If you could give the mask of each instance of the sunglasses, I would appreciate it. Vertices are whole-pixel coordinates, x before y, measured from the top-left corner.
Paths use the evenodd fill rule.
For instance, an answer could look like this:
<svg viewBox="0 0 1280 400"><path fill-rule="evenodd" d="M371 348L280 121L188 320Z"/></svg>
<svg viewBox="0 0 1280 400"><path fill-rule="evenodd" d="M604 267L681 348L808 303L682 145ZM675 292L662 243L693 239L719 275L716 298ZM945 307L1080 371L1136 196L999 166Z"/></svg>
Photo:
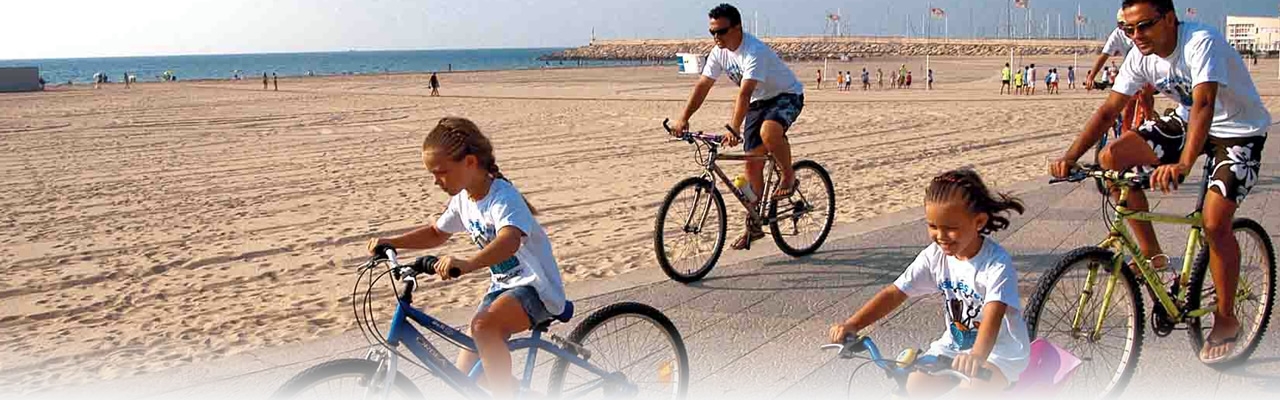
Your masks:
<svg viewBox="0 0 1280 400"><path fill-rule="evenodd" d="M1151 29L1154 25L1158 23L1165 17L1166 13L1160 13L1157 17L1143 21L1133 25L1125 24L1118 25L1119 27L1126 35L1131 37L1135 35L1139 32L1143 32L1144 33Z"/></svg>
<svg viewBox="0 0 1280 400"><path fill-rule="evenodd" d="M730 26L723 28L719 29L715 29L709 30L709 32L713 37L722 36L728 33L734 26Z"/></svg>

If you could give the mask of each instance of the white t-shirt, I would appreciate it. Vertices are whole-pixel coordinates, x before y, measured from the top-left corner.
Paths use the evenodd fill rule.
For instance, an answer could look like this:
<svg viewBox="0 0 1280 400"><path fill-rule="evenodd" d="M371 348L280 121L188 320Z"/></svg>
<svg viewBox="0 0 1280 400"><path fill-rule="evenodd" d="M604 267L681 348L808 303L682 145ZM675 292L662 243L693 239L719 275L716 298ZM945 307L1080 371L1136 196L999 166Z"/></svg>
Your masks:
<svg viewBox="0 0 1280 400"><path fill-rule="evenodd" d="M554 315L563 312L566 299L560 273L547 235L535 219L521 195L510 182L500 179L494 179L486 196L478 202L471 200L465 189L450 199L447 209L436 222L437 229L450 233L467 232L476 245L483 248L496 238L497 232L507 226L515 227L524 233L520 246L513 258L489 267L491 278L490 293L519 286L530 286L535 289L547 310Z"/></svg>
<svg viewBox="0 0 1280 400"><path fill-rule="evenodd" d="M771 48L752 35L744 32L742 42L736 52L718 46L712 49L708 56L703 75L715 80L727 72L731 81L740 86L743 79L754 80L758 82L751 96L751 102L770 99L784 93L803 94L803 85L794 75L792 71Z"/></svg>
<svg viewBox="0 0 1280 400"><path fill-rule="evenodd" d="M926 354L943 354L951 356L971 350L981 326L983 308L987 303L1000 302L1008 306L994 347L987 361L997 366L1010 381L1016 381L1029 362L1030 342L1019 296L1016 273L1009 254L992 238L984 236L982 247L976 256L968 260L960 260L951 256L946 256L938 245L932 244L923 250L895 282L895 286L911 297L940 293L945 297L944 312L946 330L941 338L932 343Z"/></svg>
<svg viewBox="0 0 1280 400"><path fill-rule="evenodd" d="M1215 29L1195 22L1182 22L1178 28L1178 46L1168 59L1154 54L1145 57L1140 51L1131 51L1125 59L1115 83L1114 91L1131 96L1146 84L1153 84L1158 91L1179 105L1177 112L1180 117L1189 122L1193 88L1201 83L1214 82L1219 84L1212 122L1208 131L1211 136L1223 138L1265 137L1272 119L1260 97L1241 56Z"/></svg>
<svg viewBox="0 0 1280 400"><path fill-rule="evenodd" d="M1028 68L1030 80L1034 82L1035 81L1037 80L1038 76L1036 68Z"/></svg>
<svg viewBox="0 0 1280 400"><path fill-rule="evenodd" d="M1102 54L1115 57L1123 57L1127 55L1134 46L1132 40L1120 29L1116 27L1109 36L1102 50Z"/></svg>

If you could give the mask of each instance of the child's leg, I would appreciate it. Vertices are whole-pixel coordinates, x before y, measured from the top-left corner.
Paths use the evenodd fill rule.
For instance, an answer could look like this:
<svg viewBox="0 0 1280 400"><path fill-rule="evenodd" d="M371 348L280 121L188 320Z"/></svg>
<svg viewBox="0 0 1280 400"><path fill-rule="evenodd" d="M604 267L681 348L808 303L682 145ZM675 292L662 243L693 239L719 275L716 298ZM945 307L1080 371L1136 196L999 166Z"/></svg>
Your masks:
<svg viewBox="0 0 1280 400"><path fill-rule="evenodd" d="M908 396L908 398L936 398L945 394L957 386L958 383L956 379L948 376L935 376L920 372L913 372L908 377L906 388Z"/></svg>
<svg viewBox="0 0 1280 400"><path fill-rule="evenodd" d="M511 373L511 359L506 340L512 335L530 329L531 322L519 299L505 293L495 300L486 310L479 313L473 318L471 328L485 373L485 380L494 398L507 399L514 398L517 392L517 384Z"/></svg>
<svg viewBox="0 0 1280 400"><path fill-rule="evenodd" d="M985 380L974 378L960 384L959 389L967 393L973 393L996 394L1007 390L1009 386L1009 382L1000 369L990 362L984 362L984 367L992 373L990 379Z"/></svg>

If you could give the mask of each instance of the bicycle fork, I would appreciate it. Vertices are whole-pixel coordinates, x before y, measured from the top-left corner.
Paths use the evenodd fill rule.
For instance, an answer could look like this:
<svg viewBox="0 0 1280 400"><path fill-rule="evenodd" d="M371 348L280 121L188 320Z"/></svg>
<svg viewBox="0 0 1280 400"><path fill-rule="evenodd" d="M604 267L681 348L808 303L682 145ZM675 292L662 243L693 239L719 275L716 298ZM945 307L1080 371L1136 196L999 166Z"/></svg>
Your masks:
<svg viewBox="0 0 1280 400"><path fill-rule="evenodd" d="M379 366L369 378L363 399L380 399L385 400L389 399L394 383L398 369L398 354L393 351L389 351L378 349L372 349L366 354L365 359L377 362Z"/></svg>

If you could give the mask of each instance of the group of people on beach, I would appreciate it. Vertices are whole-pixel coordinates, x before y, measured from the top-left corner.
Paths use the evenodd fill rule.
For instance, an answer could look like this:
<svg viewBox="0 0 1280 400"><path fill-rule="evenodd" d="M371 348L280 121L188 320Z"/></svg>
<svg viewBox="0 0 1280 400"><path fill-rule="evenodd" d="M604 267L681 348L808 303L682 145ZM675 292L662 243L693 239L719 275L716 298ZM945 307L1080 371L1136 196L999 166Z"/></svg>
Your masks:
<svg viewBox="0 0 1280 400"><path fill-rule="evenodd" d="M1011 70L1009 62L1005 64L1000 73L1001 79L1001 94L1034 95L1039 84L1039 76L1038 71L1034 63ZM1064 78L1058 68L1054 67L1047 70L1044 76L1043 83L1046 94L1060 94L1060 81ZM1065 78L1067 80L1069 89L1075 89L1076 74L1074 66L1068 66Z"/></svg>
<svg viewBox="0 0 1280 400"><path fill-rule="evenodd" d="M1239 267L1238 246L1230 228L1235 212L1257 181L1262 150L1272 120L1241 60L1216 29L1199 23L1179 21L1171 0L1124 0L1117 30L1133 41L1109 94L1064 155L1049 166L1051 176L1066 177L1136 95L1150 87L1176 103L1177 109L1135 129L1128 129L1100 153L1104 168L1150 171L1151 186L1165 192L1175 189L1203 153L1215 162L1204 207L1204 233L1208 240L1218 307L1200 357L1204 363L1221 362L1233 349L1241 331L1233 302ZM931 243L895 279L847 319L830 327L827 339L836 344L860 333L915 296L942 296L946 320L941 335L924 353L951 356L953 369L971 377L983 369L993 372L990 378L961 384L950 378L913 372L907 385L910 396L936 394L957 388L995 393L1014 385L1030 361L1030 339L1022 313L1017 270L1008 252L990 235L1010 226L1009 213L1025 211L1022 201L990 190L976 171L965 168L939 173L923 188L924 220ZM498 166L493 146L476 123L460 117L445 117L428 132L421 146L422 161L438 188L451 196L436 222L394 237L371 239L369 250L384 244L403 249L427 249L441 246L456 234L466 235L480 250L473 255L442 257L435 266L441 280L457 279L446 271L489 271L490 289L477 309L470 326L479 354L464 350L455 363L465 372L479 361L485 371L511 371L506 339L561 314L566 302L560 271L537 211ZM804 85L770 47L742 29L740 11L724 3L709 11L709 32L716 43L688 100L672 127L674 136L684 133L718 78L727 77L737 86L723 147L742 145L747 154L775 158L782 180L775 192L758 195L785 200L797 187L787 133L805 106ZM1149 222L1136 221L1131 224L1143 255L1160 268L1163 254ZM484 375L485 386L497 398L513 398L518 385L509 373ZM1011 71L1005 65L1002 90L1021 75L1020 93L1034 94L1035 67ZM749 188L764 188L763 161L754 158L745 165ZM744 233L731 246L742 250L765 235L749 216ZM891 74L892 87L910 87L911 74L904 66ZM1126 200L1130 210L1148 210L1145 194L1134 190ZM864 90L869 88L869 73L860 73ZM1074 69L1068 69L1068 81L1074 85ZM852 80L850 72L843 72L841 80Z"/></svg>
<svg viewBox="0 0 1280 400"><path fill-rule="evenodd" d="M898 70L890 70L889 89L910 89L914 81L913 72L908 69L906 64L902 64ZM836 86L839 91L851 91L855 81L852 71L837 71L836 76ZM865 91L872 90L870 71L864 67L858 77L861 89ZM885 76L882 68L876 68L876 87L881 90L885 89ZM816 87L820 90L825 76L823 69L818 69L816 75ZM933 89L934 77L934 69L927 69L927 89Z"/></svg>

